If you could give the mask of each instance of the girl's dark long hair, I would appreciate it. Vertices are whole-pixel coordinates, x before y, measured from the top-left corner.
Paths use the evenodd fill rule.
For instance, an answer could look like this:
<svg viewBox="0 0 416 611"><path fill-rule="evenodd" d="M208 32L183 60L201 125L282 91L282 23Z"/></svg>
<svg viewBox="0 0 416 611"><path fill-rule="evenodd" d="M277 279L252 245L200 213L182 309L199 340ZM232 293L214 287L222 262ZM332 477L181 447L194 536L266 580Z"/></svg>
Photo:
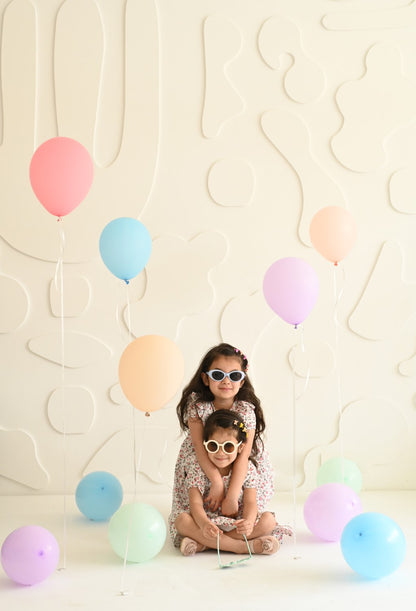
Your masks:
<svg viewBox="0 0 416 611"><path fill-rule="evenodd" d="M192 393L196 393L199 401L205 402L209 402L213 401L214 397L209 388L203 382L201 374L210 370L212 364L215 359L222 356L236 358L240 360L242 370L247 373L248 361L245 355L238 349L225 342L211 348L202 359L194 375L182 392L182 396L178 404L176 409L181 429L187 431L188 427L185 417L189 400ZM261 443L261 436L265 428L265 423L264 414L261 405L260 400L256 395L251 382L247 374L243 383L234 399L251 403L254 408L256 419L256 427L253 445L253 449L256 448L256 441Z"/></svg>

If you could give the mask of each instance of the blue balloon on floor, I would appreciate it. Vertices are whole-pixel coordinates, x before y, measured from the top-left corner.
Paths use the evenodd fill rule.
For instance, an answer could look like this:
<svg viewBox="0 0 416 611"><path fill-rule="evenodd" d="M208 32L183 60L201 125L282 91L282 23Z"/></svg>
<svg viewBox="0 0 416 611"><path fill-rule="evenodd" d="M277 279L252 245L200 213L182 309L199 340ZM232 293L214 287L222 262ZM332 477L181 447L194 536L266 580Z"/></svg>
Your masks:
<svg viewBox="0 0 416 611"><path fill-rule="evenodd" d="M404 560L406 549L406 543L404 535L399 526L390 518L384 514L373 512L367 512L354 517L344 528L341 539L341 547L344 558L353 570L365 577L371 579L377 579L388 575L396 570Z"/></svg>
<svg viewBox="0 0 416 611"><path fill-rule="evenodd" d="M80 481L76 489L75 498L78 509L89 519L95 521L107 521L118 509L122 503L123 495L123 489L118 479L111 473L103 471L97 471L88 474Z"/></svg>

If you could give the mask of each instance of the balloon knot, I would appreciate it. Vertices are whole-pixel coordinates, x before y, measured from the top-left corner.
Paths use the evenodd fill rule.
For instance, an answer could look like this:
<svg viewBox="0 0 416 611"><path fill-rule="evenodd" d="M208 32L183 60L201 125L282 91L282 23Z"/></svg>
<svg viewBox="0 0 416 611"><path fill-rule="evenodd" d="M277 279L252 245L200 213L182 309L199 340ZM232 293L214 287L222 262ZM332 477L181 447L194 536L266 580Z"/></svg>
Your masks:
<svg viewBox="0 0 416 611"><path fill-rule="evenodd" d="M336 260L334 263L334 266L338 266L338 262Z"/></svg>
<svg viewBox="0 0 416 611"><path fill-rule="evenodd" d="M125 282L128 286L129 284L129 280L127 279L125 279Z"/></svg>
<svg viewBox="0 0 416 611"><path fill-rule="evenodd" d="M150 413L149 412L145 412L145 416L148 417L150 417Z"/></svg>
<svg viewBox="0 0 416 611"><path fill-rule="evenodd" d="M296 323L294 326L294 329L298 329L298 325Z"/></svg>

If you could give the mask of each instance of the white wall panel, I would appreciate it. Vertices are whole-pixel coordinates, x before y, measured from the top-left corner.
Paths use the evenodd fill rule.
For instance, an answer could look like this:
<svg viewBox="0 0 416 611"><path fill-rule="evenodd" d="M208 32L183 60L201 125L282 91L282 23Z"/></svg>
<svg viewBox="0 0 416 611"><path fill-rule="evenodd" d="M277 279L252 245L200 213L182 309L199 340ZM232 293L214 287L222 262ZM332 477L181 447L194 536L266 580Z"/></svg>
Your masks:
<svg viewBox="0 0 416 611"><path fill-rule="evenodd" d="M293 487L292 457L295 453L297 485L315 488L317 467L325 460L342 452L360 466L366 489L411 489L415 487L416 231L415 184L416 144L416 14L412 4L394 0L364 2L240 0L4 0L0 2L1 33L0 258L0 351L2 358L0 394L0 494L53 493L74 489L83 474L95 469L112 470L131 490L135 458L141 490L169 487L180 440L175 408L179 395L149 418L129 405L118 384L118 364L125 346L135 337L155 332L175 341L185 357L185 384L208 347L228 340L249 356L249 374L262 401L267 424L267 438L280 488ZM29 163L39 144L55 136L73 137L86 147L94 162L94 182L85 200L59 223L38 202L29 183ZM263 274L276 259L291 256L305 258L319 275L320 292L317 304L300 329L292 328L269 309L262 295ZM101 260L98 241L105 224L121 215L140 219L152 235L153 247L147 267L127 285L113 276ZM315 212L327 205L344 206L357 221L358 241L337 268L312 248L308 228ZM60 258L62 262L64 294L60 292ZM140 453L133 457L134 438Z"/></svg>

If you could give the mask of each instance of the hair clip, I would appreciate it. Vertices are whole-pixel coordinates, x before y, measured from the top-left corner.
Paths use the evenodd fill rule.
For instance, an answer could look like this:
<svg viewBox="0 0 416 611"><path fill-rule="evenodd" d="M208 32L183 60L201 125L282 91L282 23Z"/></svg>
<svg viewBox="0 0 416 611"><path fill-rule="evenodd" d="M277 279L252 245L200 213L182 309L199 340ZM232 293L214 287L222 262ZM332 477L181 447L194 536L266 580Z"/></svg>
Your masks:
<svg viewBox="0 0 416 611"><path fill-rule="evenodd" d="M249 370L248 369L248 360L245 354L242 353L238 348L234 348L234 351L239 355L242 357L243 361L245 361L246 365L245 366L245 371Z"/></svg>

